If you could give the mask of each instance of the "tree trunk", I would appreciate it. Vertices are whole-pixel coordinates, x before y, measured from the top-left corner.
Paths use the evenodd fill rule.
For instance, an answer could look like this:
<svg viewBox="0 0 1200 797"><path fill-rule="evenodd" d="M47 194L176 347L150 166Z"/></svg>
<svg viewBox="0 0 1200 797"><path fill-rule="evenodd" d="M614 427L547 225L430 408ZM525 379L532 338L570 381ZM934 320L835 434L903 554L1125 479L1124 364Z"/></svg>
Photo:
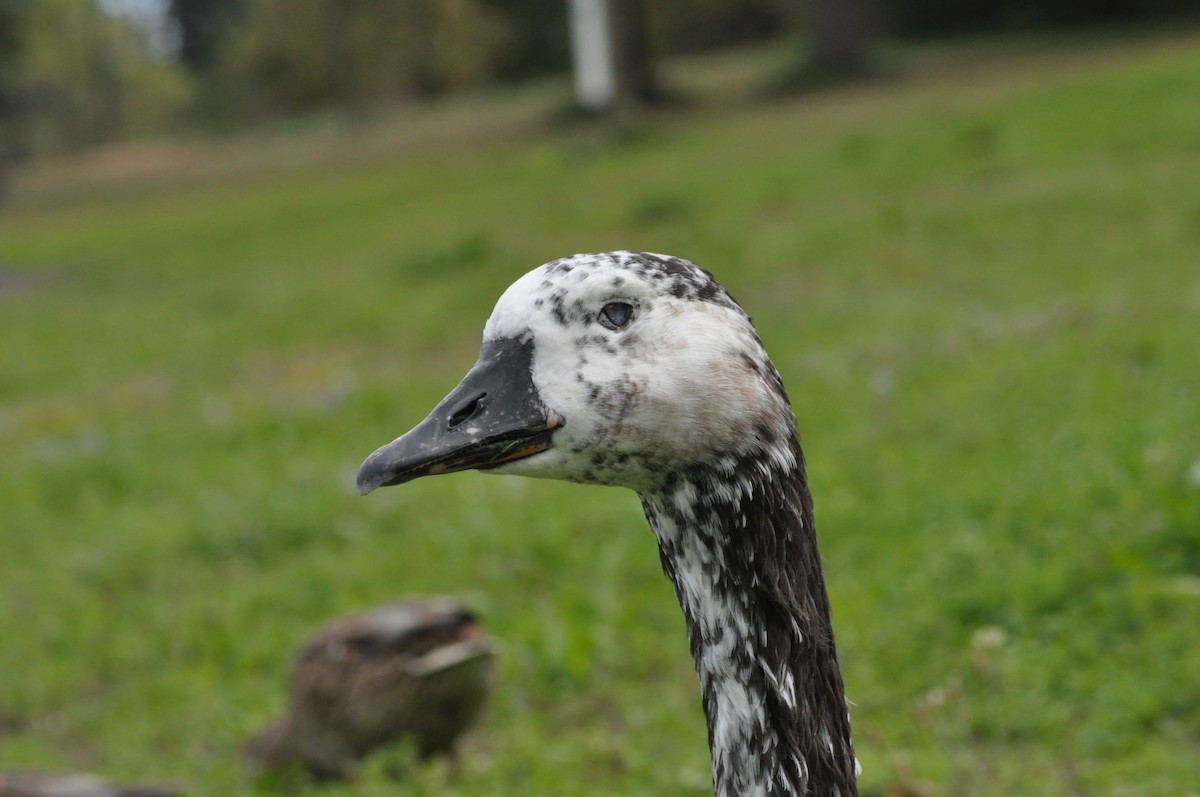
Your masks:
<svg viewBox="0 0 1200 797"><path fill-rule="evenodd" d="M597 113L610 113L658 100L661 96L657 79L647 43L643 0L570 0L570 27L577 103L586 110Z"/></svg>
<svg viewBox="0 0 1200 797"><path fill-rule="evenodd" d="M615 104L616 90L616 81L606 0L569 0L569 23L576 102L585 111L600 113L611 110Z"/></svg>
<svg viewBox="0 0 1200 797"><path fill-rule="evenodd" d="M607 0L616 73L617 103L624 106L654 103L661 98L657 77L648 47L643 0Z"/></svg>
<svg viewBox="0 0 1200 797"><path fill-rule="evenodd" d="M869 13L865 0L810 0L811 35L810 40L809 71L817 75L831 77L853 76L865 72L868 66L867 57L870 34Z"/></svg>
<svg viewBox="0 0 1200 797"><path fill-rule="evenodd" d="M193 72L203 72L211 66L221 45L221 38L240 10L242 0L171 0L168 7L171 15L178 25L181 37L181 59Z"/></svg>

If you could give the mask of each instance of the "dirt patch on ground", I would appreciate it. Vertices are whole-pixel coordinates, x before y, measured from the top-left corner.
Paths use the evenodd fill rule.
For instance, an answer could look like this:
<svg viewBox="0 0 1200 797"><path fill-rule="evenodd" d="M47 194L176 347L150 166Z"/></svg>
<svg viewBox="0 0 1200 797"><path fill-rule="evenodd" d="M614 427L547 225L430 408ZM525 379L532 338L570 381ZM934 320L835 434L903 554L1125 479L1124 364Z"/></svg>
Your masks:
<svg viewBox="0 0 1200 797"><path fill-rule="evenodd" d="M283 125L245 132L226 138L132 142L20 164L10 170L8 191L9 203L16 208L58 203L82 196L98 196L224 181L231 175L265 175L375 162L382 158L483 146L544 132L557 95L541 93L507 102L462 100L431 108L399 110L361 121L340 116L295 123L293 130Z"/></svg>

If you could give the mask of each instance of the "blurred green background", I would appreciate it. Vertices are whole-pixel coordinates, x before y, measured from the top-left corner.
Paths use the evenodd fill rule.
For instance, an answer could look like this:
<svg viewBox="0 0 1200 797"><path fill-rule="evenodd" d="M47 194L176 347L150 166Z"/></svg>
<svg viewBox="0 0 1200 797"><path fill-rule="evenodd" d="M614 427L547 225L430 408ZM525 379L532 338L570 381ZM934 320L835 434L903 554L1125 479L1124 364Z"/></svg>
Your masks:
<svg viewBox="0 0 1200 797"><path fill-rule="evenodd" d="M136 56L141 83L117 82L145 113L101 130L81 89L75 135L30 105L29 58L86 52L25 37L7 60L9 173L0 229L0 769L89 770L121 780L179 780L195 795L280 794L285 784L255 778L239 761L240 744L280 707L291 650L328 618L408 594L454 593L473 605L502 644L500 688L455 777L440 763L389 778L404 749L372 757L357 784L305 788L327 795L710 795L705 728L681 617L634 494L469 472L357 498L352 478L364 455L417 422L470 366L494 299L524 271L566 253L636 247L690 258L714 272L752 315L797 405L865 791L907 787L922 795L1197 795L1200 777L1200 28L1182 22L1076 26L1014 13L913 38L899 15L880 14L859 80L812 80L804 14L762 2L762 30L670 42L675 4L649 7L656 77L675 101L594 118L573 116L564 32L545 63L519 68L486 57L462 81L289 105L229 93L229 65L187 71L164 9L50 0L3 7L13 21L72 13ZM491 24L513 58L514 2L413 5ZM246 1L233 43L270 30L246 22L279 6Z"/></svg>

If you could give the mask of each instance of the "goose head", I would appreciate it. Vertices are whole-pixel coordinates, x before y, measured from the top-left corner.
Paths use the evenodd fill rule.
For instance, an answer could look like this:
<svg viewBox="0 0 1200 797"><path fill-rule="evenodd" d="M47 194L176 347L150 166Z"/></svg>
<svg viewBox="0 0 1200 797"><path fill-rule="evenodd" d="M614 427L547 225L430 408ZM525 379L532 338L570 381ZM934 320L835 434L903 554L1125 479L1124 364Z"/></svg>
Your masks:
<svg viewBox="0 0 1200 797"><path fill-rule="evenodd" d="M707 271L685 260L650 253L620 252L571 256L545 264L521 277L502 295L486 325L479 359L461 382L416 428L374 452L359 469L358 486L360 493L427 475L470 469L629 487L645 495L662 489L676 473L700 465L739 459L756 450L788 450L773 444L788 438L795 421L781 382L746 314Z"/></svg>

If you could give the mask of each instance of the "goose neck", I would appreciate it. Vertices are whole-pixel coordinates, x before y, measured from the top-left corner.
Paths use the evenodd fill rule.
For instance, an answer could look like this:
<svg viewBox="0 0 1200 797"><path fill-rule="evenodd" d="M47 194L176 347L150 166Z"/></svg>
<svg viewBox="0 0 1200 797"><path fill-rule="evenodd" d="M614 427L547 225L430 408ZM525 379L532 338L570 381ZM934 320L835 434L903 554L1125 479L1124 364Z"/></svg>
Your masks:
<svg viewBox="0 0 1200 797"><path fill-rule="evenodd" d="M856 795L856 769L843 686L834 645L829 605L814 533L812 505L798 442L792 439L790 456L750 456L688 471L658 493L642 495L643 508L658 540L663 569L673 584L684 615L706 715L717 797L752 795Z"/></svg>

